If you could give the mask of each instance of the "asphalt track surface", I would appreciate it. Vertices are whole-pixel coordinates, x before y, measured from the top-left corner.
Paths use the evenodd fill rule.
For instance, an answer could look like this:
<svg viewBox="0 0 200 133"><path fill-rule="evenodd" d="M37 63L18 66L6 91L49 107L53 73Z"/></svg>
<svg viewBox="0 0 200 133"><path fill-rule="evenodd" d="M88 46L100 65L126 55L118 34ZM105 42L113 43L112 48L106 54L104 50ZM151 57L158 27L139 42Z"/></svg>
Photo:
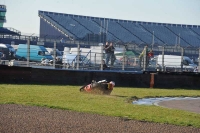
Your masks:
<svg viewBox="0 0 200 133"><path fill-rule="evenodd" d="M187 100L176 100L164 101L157 103L157 105L168 108L171 108L184 110L196 113L199 113L200 115L200 99L193 100L189 99Z"/></svg>
<svg viewBox="0 0 200 133"><path fill-rule="evenodd" d="M0 133L200 133L200 128L188 127L180 126L165 124L156 123L141 121L131 120L124 118L104 116L93 114L83 113L66 110L53 109L42 107L30 106L11 104L2 104L0 107ZM187 101L177 100L175 101L164 101L157 104L160 106L164 106L164 107L181 109L198 113L200 113L200 100Z"/></svg>

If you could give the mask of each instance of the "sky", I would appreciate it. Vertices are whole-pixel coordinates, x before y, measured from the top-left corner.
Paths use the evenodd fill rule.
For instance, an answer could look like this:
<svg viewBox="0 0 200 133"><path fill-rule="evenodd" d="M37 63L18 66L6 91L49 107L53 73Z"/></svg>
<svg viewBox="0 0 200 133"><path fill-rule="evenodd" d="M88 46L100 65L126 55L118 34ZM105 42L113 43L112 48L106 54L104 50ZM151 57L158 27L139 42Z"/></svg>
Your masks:
<svg viewBox="0 0 200 133"><path fill-rule="evenodd" d="M7 21L4 25L4 27L11 27L22 32L24 34L30 34L39 35L40 23L40 19L38 15L38 10L45 11L72 14L88 16L107 18L137 21L155 22L162 23L184 24L195 25L200 25L200 0L0 0L0 4L7 5L7 10L6 17Z"/></svg>

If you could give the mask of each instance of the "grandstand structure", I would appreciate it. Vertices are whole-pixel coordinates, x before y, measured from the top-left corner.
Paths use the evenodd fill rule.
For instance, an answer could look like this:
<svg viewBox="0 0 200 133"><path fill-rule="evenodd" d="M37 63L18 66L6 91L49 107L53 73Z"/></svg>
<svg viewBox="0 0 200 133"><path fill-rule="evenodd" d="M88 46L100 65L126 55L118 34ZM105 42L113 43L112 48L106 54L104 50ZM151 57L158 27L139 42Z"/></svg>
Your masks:
<svg viewBox="0 0 200 133"><path fill-rule="evenodd" d="M106 41L112 41L116 44L128 44L134 46L140 46L142 47L146 45L153 47L165 46L170 47L178 47L199 49L200 45L200 25L189 25L179 24L159 23L149 22L135 21L105 18L77 15L60 13L44 11L39 11L38 14L40 18L40 38L56 36L65 39L66 41L70 41L74 40L86 42L86 43L91 42L103 43Z"/></svg>

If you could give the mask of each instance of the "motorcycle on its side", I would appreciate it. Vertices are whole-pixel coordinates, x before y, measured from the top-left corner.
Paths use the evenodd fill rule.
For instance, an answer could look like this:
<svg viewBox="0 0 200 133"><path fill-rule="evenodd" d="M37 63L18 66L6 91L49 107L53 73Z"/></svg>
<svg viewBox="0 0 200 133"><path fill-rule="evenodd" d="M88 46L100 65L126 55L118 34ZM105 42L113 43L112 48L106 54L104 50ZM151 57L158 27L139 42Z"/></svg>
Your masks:
<svg viewBox="0 0 200 133"><path fill-rule="evenodd" d="M101 94L110 95L113 90L114 86L115 86L115 82L113 81L107 82L106 80L102 80L97 82L96 81L92 81L90 84L82 86L80 89L80 92L84 92L96 94Z"/></svg>

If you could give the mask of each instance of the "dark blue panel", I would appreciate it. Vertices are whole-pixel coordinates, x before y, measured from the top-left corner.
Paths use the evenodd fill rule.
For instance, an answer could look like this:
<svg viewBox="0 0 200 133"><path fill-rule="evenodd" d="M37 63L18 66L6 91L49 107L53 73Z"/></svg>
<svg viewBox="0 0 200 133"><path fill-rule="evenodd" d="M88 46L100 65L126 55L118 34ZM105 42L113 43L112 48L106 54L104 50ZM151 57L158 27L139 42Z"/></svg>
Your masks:
<svg viewBox="0 0 200 133"><path fill-rule="evenodd" d="M186 28L186 25L182 25L182 27Z"/></svg>

